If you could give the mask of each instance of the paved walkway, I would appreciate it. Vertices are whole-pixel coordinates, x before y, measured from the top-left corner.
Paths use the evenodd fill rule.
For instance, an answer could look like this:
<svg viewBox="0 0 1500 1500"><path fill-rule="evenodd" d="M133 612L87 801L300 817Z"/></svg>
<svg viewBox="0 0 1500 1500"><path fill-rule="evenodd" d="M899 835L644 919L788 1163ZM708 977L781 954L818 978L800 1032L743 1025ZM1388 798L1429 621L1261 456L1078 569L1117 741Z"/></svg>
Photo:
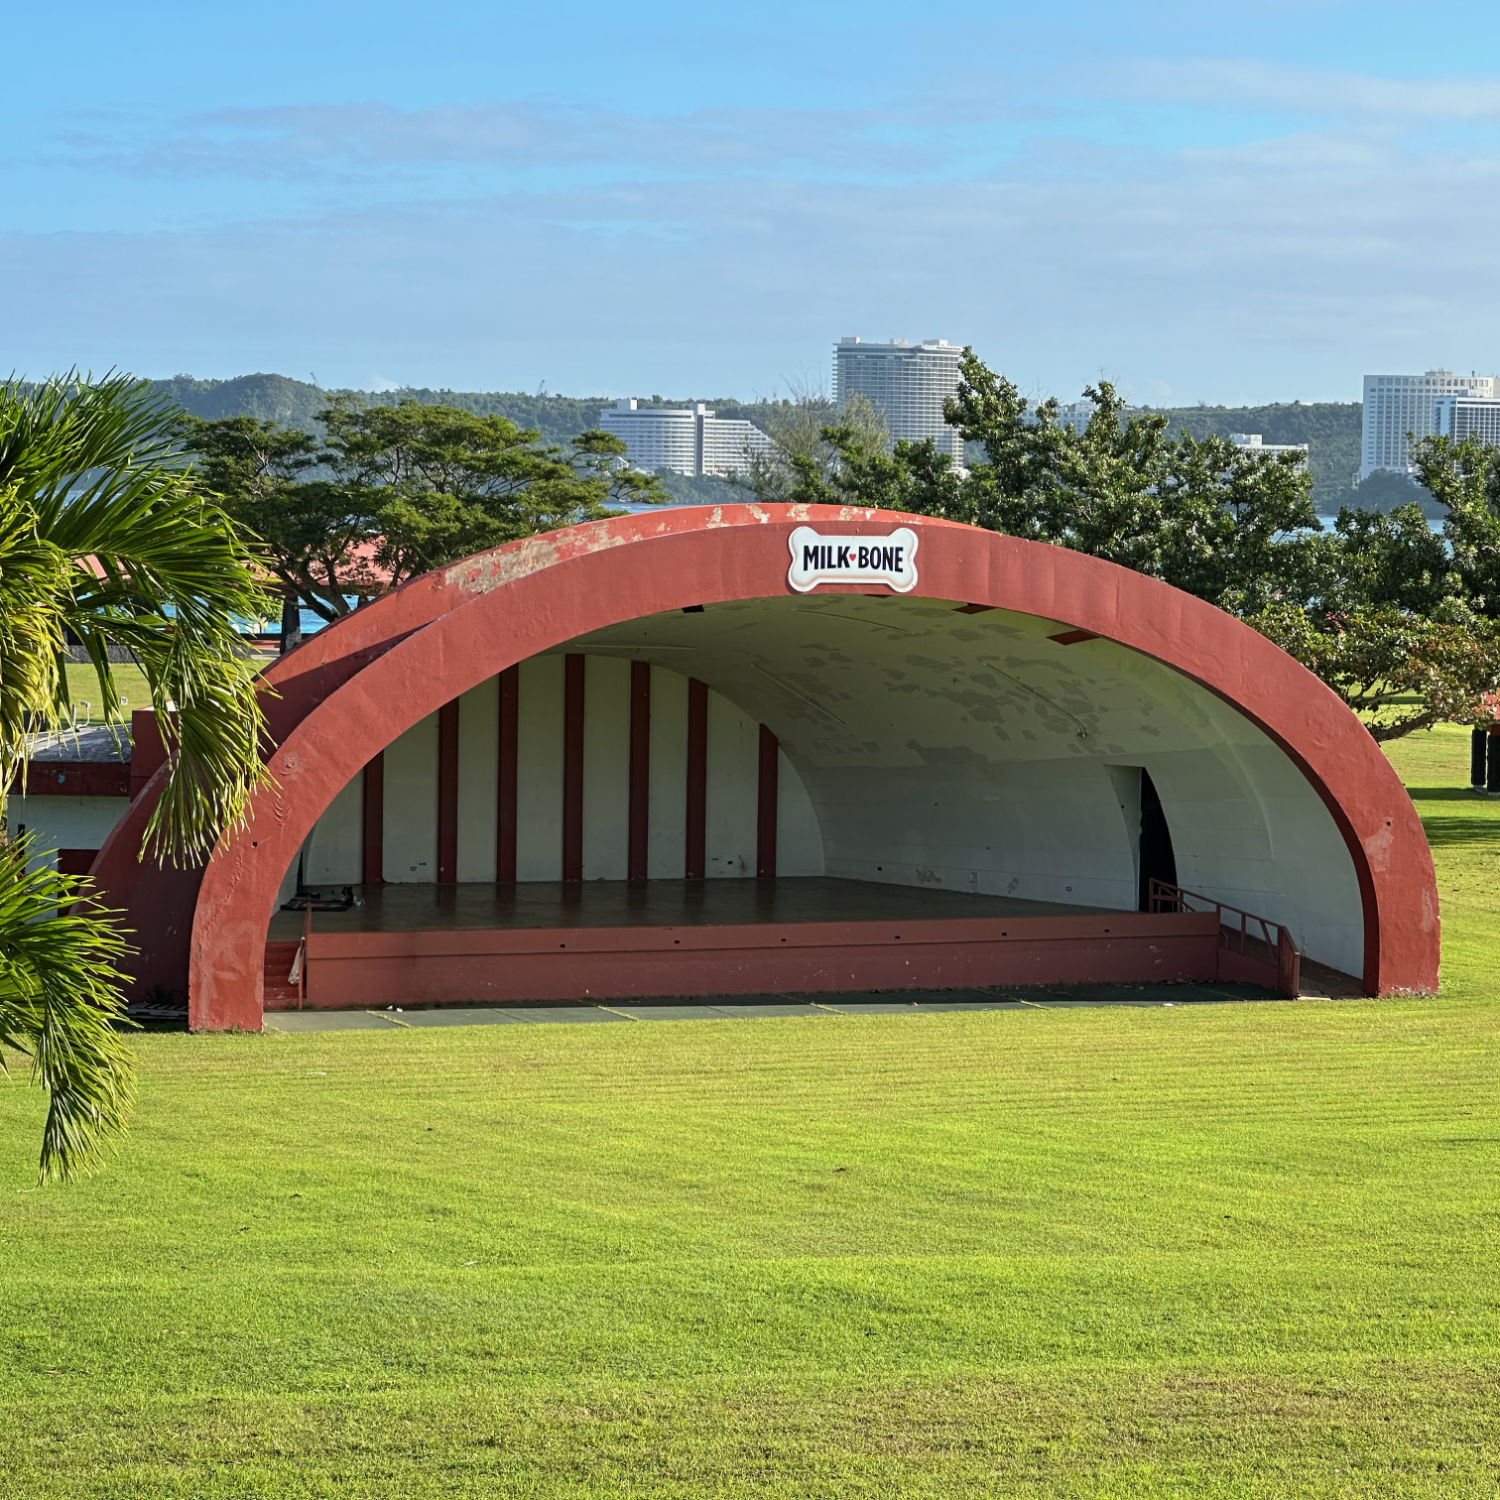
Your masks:
<svg viewBox="0 0 1500 1500"><path fill-rule="evenodd" d="M1103 985L1044 987L990 991L921 992L830 996L825 999L770 995L729 1000L712 998L618 1002L607 1005L553 1004L395 1008L376 1010L277 1011L265 1013L265 1028L288 1032L472 1025L619 1023L689 1020L917 1014L947 1012L1123 1006L1149 1008L1208 1004L1270 1002L1278 998L1257 987L1232 984L1184 984L1180 985Z"/></svg>

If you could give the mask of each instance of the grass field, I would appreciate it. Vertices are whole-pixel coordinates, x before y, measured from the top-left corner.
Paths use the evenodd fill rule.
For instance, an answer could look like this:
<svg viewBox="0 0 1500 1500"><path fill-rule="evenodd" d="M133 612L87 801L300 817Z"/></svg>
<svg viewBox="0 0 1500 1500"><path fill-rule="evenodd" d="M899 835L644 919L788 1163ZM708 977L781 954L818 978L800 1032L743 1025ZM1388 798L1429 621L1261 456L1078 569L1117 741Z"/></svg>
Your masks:
<svg viewBox="0 0 1500 1500"><path fill-rule="evenodd" d="M122 702L124 719L128 719L131 711L152 706L152 692L142 668L132 663L115 663L111 673ZM96 675L91 663L68 663L65 668L71 700L76 709L82 702L90 705L92 723L104 722L103 705ZM265 665L270 658L260 654L250 654L245 659L246 672L256 670Z"/></svg>
<svg viewBox="0 0 1500 1500"><path fill-rule="evenodd" d="M91 706L93 723L101 722L103 718L103 707L97 679L93 667L87 663L70 663L65 667L71 700L75 708L83 702ZM152 695L144 673L137 665L126 663L114 664L112 673L118 693L125 702L123 716L128 719L131 710L149 707L152 701Z"/></svg>
<svg viewBox="0 0 1500 1500"><path fill-rule="evenodd" d="M17 1083L0 1088L0 1487L4 1497L825 1497L1488 1496L1500 1493L1500 1021L1492 939L1500 909L1500 805L1447 794L1468 766L1462 732L1442 731L1392 749L1434 837L1448 925L1444 997L1427 1000L594 1026L527 1026L245 1037L144 1036L141 1117L120 1161L78 1188L30 1190L40 1098Z"/></svg>

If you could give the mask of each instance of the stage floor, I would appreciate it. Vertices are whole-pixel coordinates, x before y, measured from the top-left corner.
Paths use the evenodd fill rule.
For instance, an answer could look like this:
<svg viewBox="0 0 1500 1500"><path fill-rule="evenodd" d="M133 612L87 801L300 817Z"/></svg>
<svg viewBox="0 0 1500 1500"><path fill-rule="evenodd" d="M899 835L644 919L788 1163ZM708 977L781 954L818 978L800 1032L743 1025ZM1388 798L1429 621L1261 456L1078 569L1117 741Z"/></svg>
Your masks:
<svg viewBox="0 0 1500 1500"><path fill-rule="evenodd" d="M267 1003L319 1008L645 999L651 997L793 995L986 988L998 985L1223 980L1217 915L1211 912L1142 913L843 879L801 877L765 880L415 885L370 887L357 907L312 913L310 937L302 946L303 913L277 913L266 953Z"/></svg>
<svg viewBox="0 0 1500 1500"><path fill-rule="evenodd" d="M784 877L773 880L733 879L647 881L529 882L506 886L491 884L398 884L353 888L364 903L343 911L313 911L312 931L322 934L596 928L728 926L878 921L955 920L1003 917L1076 917L1101 914L1107 909L827 877ZM303 934L303 912L277 911L268 933L272 940L294 940Z"/></svg>

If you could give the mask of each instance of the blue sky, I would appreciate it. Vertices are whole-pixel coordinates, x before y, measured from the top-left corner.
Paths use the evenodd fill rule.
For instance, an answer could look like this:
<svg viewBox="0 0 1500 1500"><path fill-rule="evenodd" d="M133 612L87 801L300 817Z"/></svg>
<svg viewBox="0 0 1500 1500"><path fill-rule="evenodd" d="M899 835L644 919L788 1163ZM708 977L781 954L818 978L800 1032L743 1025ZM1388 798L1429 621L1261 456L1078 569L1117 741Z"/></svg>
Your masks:
<svg viewBox="0 0 1500 1500"><path fill-rule="evenodd" d="M1500 306L1493 267L1500 236L1500 6L1461 0L1440 9L1328 0L1113 4L759 3L736 8L567 3L523 6L263 1L255 7L78 1L64 13L28 6L7 17L0 216L0 365L35 375L71 365L217 377L261 369L364 387L398 384L610 394L759 395L827 382L831 343L841 335L942 337L972 345L1030 392L1071 398L1102 374L1143 402L1357 399L1364 371L1500 367Z"/></svg>

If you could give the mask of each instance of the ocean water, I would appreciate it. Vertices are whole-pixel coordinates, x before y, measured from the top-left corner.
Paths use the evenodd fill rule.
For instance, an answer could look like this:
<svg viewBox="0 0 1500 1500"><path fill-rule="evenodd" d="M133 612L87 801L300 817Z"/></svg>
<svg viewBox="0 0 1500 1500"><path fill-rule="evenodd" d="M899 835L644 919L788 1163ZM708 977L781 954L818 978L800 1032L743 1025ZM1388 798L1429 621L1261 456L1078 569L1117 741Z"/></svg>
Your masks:
<svg viewBox="0 0 1500 1500"><path fill-rule="evenodd" d="M329 622L312 610L304 609L299 612L299 632L304 636L313 634L325 628ZM272 635L280 635L280 622L279 617L268 622L265 633ZM352 606L357 603L357 596L346 596L347 602Z"/></svg>
<svg viewBox="0 0 1500 1500"><path fill-rule="evenodd" d="M1332 530L1337 519L1336 514L1319 513L1318 520L1323 529ZM1439 518L1427 515L1426 520L1429 528L1435 535L1442 533L1443 521Z"/></svg>

